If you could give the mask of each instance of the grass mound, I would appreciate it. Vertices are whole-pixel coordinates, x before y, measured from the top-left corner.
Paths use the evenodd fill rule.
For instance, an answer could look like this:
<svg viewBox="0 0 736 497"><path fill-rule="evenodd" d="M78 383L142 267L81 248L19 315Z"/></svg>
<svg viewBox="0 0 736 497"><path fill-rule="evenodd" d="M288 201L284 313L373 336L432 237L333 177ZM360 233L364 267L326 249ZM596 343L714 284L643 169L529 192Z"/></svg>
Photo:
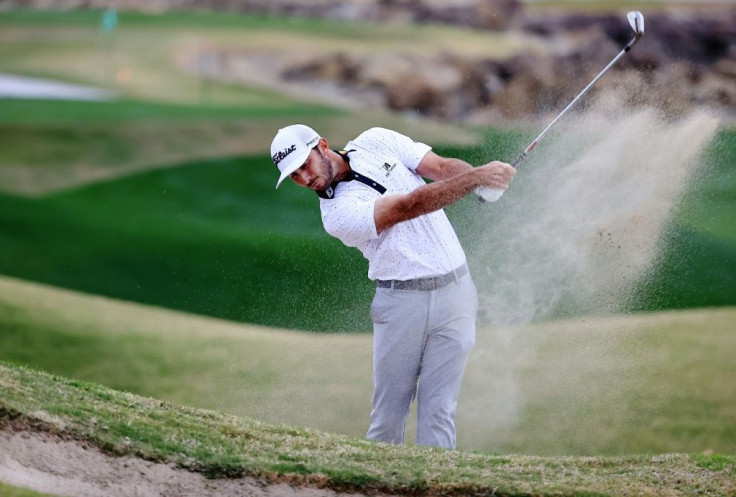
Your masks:
<svg viewBox="0 0 736 497"><path fill-rule="evenodd" d="M513 130L476 130L373 113L353 113L280 95L272 90L209 81L210 96L202 94L202 79L182 66L181 57L210 45L238 49L284 50L296 45L322 51L326 49L365 50L364 40L380 41L380 50L436 51L439 43L460 53L476 50L505 50L496 35L436 26L403 28L377 24L336 25L327 21L193 13L161 15L122 12L114 44L99 33L100 12L88 10L50 11L11 10L0 14L7 43L0 47L0 70L117 88L123 97L117 102L0 101L0 274L108 296L243 322L323 332L369 332L368 306L372 291L363 257L323 232L314 195L288 184L274 191L275 173L265 152L276 128L293 121L308 121L339 147L361 130L376 125L390 127L437 146L436 151L480 164L492 157L513 158L532 136ZM692 197L672 221L666 256L645 285L647 294L632 305L634 311L736 304L736 275L733 171L736 131L723 130L707 159L711 166ZM448 209L463 243L481 230L476 202L469 200ZM119 83L104 62L114 47L118 66L129 68L133 76L128 84ZM523 181L500 204L522 203ZM468 261L472 271L486 266L484 257Z"/></svg>
<svg viewBox="0 0 736 497"><path fill-rule="evenodd" d="M676 452L732 454L736 449L736 370L735 308L607 318L569 320L528 326L480 329L467 369L457 412L458 444L463 449L542 455L597 455L650 454ZM0 359L178 404L210 409L269 422L301 426L361 437L367 428L371 394L371 337L363 334L319 334L262 328L108 299L0 277ZM407 438L413 440L415 416L410 416Z"/></svg>
<svg viewBox="0 0 736 497"><path fill-rule="evenodd" d="M0 482L0 494L4 497L50 497L50 494L40 493L24 488L8 485Z"/></svg>
<svg viewBox="0 0 736 497"><path fill-rule="evenodd" d="M339 241L323 233L315 194L290 184L274 191L274 172L265 155L195 161L88 185L36 199L0 193L0 273L102 295L255 324L327 332L365 332L371 330L368 308L374 286L365 276L367 264L359 252L345 248ZM716 146L718 160L675 216L667 236L667 248L634 311L733 305L736 270L733 254L736 241L733 219L734 191L725 189L733 180L728 146L736 141L736 132L722 132ZM472 222L477 205L470 199L448 210L462 240L481 228ZM499 144L493 155L508 156L519 134L499 132L494 138ZM478 147L437 149L443 153L458 155L477 163L483 151ZM524 201L523 196L508 195L505 206ZM484 267L485 261L470 261L471 270Z"/></svg>
<svg viewBox="0 0 736 497"><path fill-rule="evenodd" d="M505 456L417 447L392 446L300 428L264 424L253 420L179 406L106 388L99 385L60 377L21 367L0 364L0 423L18 428L50 431L86 440L114 454L131 454L153 461L166 461L213 478L248 475L273 481L283 480L295 484L323 486L341 491L372 492L424 495L618 495L626 493L638 495L660 495L671 492L725 494L733 491L736 474L736 459L726 456L691 456L683 454L624 457L553 457Z"/></svg>

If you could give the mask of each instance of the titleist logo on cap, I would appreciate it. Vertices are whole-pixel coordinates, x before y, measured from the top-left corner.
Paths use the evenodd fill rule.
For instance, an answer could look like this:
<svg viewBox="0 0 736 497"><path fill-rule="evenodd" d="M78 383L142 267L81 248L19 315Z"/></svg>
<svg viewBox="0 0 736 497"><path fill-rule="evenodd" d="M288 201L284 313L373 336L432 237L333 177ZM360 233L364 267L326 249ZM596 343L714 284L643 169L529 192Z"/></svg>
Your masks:
<svg viewBox="0 0 736 497"><path fill-rule="evenodd" d="M273 155L272 158L273 162L278 166L278 164L290 154L296 150L296 146L295 144L288 147L282 151L280 151Z"/></svg>

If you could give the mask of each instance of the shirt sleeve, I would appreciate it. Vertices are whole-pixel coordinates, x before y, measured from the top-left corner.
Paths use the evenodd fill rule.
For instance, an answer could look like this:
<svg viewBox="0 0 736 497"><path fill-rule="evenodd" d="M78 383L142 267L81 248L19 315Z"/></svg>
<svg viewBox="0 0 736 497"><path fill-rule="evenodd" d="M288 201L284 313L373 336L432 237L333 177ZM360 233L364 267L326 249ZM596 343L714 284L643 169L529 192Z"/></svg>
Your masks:
<svg viewBox="0 0 736 497"><path fill-rule="evenodd" d="M425 156L432 148L428 145L415 141L409 137L392 130L377 127L369 130L365 135L374 143L370 144L376 149L384 148L387 153L396 157L409 169L414 171Z"/></svg>
<svg viewBox="0 0 736 497"><path fill-rule="evenodd" d="M347 246L356 247L370 240L378 237L375 222L374 212L375 198L362 198L358 195L344 195L328 200L321 200L320 204L322 221L325 229L329 234L339 239Z"/></svg>

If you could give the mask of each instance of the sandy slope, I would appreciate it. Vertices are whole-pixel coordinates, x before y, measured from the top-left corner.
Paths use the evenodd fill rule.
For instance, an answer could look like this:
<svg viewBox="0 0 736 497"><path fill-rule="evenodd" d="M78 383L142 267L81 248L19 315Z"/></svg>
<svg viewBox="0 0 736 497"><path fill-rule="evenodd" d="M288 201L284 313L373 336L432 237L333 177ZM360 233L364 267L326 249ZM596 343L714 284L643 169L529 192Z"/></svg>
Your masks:
<svg viewBox="0 0 736 497"><path fill-rule="evenodd" d="M351 494L342 494L326 489L290 486L284 483L268 484L249 477L230 479L209 480L201 475L176 468L169 464L154 463L130 456L117 457L106 454L87 443L64 439L51 434L34 431L20 431L6 429L0 431L0 480L8 484L54 495L82 497L124 496L147 497L159 496L196 497L216 496L313 497L346 497Z"/></svg>

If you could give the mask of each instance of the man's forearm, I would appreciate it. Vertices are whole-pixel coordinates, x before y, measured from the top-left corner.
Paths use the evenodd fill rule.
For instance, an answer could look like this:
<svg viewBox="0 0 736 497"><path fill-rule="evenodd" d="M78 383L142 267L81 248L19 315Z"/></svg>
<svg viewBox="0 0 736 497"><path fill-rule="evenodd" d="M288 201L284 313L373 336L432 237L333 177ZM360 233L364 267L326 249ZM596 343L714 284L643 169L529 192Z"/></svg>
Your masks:
<svg viewBox="0 0 736 497"><path fill-rule="evenodd" d="M459 200L481 186L506 189L515 173L515 169L508 164L496 161L474 168L462 161L455 159L445 160L447 167L440 167L435 153L429 162L423 161L417 169L422 176L437 179L432 183L423 185L408 193L391 195L378 199L375 204L374 213L376 228L378 233L399 223L443 208ZM439 178L446 175L444 179Z"/></svg>
<svg viewBox="0 0 736 497"><path fill-rule="evenodd" d="M445 180L466 172L473 168L470 164L462 160L454 158L442 158L438 156L433 157L439 160L432 161L425 167L420 167L416 170L421 176L434 181Z"/></svg>
<svg viewBox="0 0 736 497"><path fill-rule="evenodd" d="M424 185L407 194L386 197L376 202L375 213L377 231L380 232L396 224L443 208L459 200L481 185L477 172L470 166L469 168L445 179Z"/></svg>
<svg viewBox="0 0 736 497"><path fill-rule="evenodd" d="M468 166L465 168L459 164L457 168L447 170L447 177L425 185L413 191L407 195L407 203L406 207L409 212L415 213L414 217L441 209L457 201L472 192L480 186L479 178L473 171L473 167L461 161L457 161Z"/></svg>
<svg viewBox="0 0 736 497"><path fill-rule="evenodd" d="M470 164L462 160L454 158L446 158L443 164L441 171L440 177L437 178L437 180L443 180L451 178L463 173L467 172L473 168Z"/></svg>

